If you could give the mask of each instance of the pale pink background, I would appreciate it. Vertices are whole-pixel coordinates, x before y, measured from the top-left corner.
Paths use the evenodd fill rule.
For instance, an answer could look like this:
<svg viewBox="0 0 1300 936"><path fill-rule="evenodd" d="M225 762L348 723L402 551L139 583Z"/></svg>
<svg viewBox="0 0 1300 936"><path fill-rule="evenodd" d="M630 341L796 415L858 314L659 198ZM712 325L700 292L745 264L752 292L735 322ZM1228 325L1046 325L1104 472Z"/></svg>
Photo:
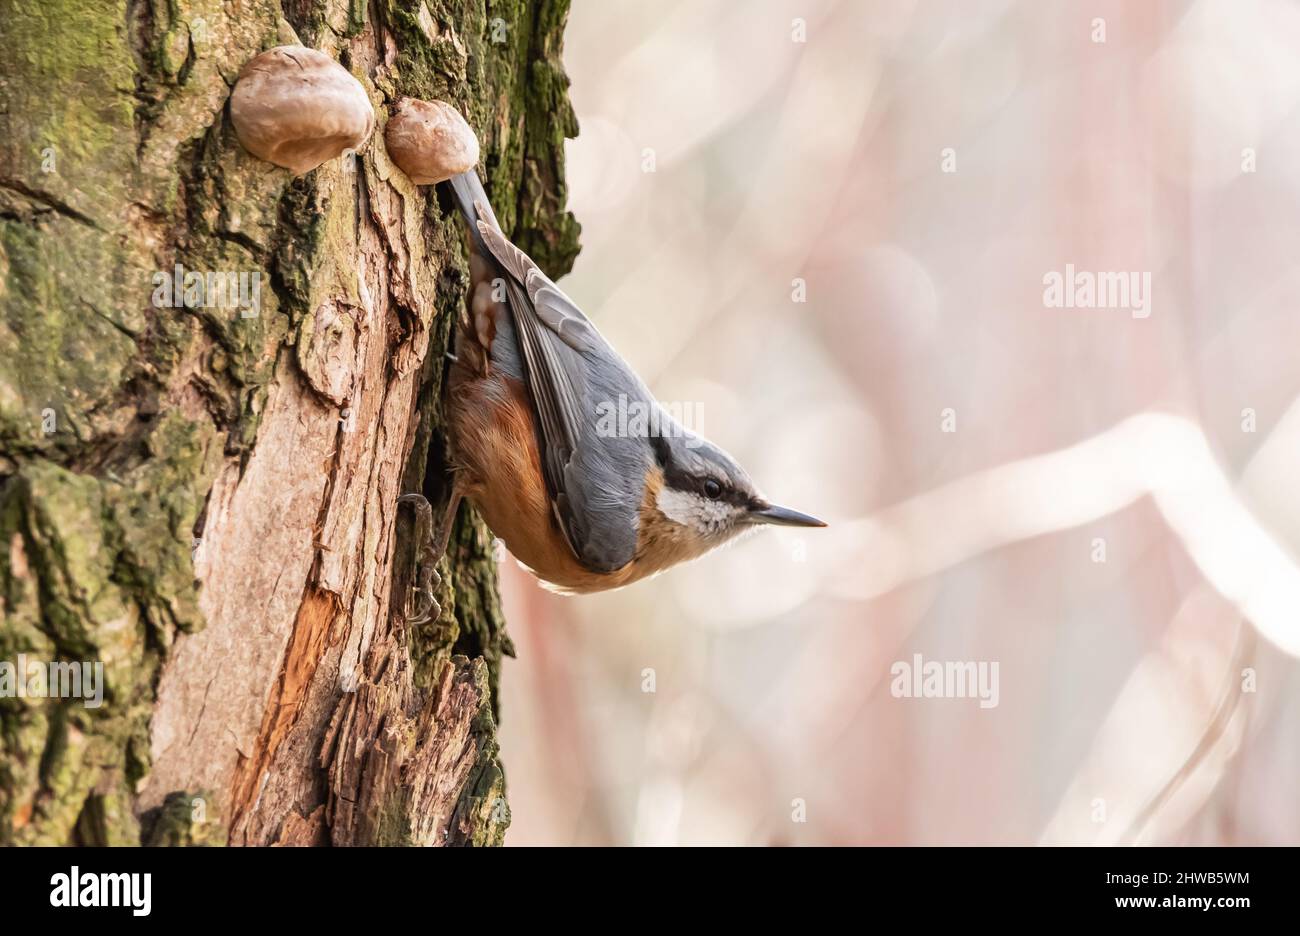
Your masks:
<svg viewBox="0 0 1300 936"><path fill-rule="evenodd" d="M518 659L505 664L502 737L513 815L509 844L1300 842L1300 579L1295 564L1300 538L1300 8L1266 0L1207 2L646 2L577 0L564 51L582 134L568 146L571 206L584 226L582 255L563 285L663 399L699 406L702 431L738 457L771 498L829 519L828 530L768 530L689 566L616 593L565 599L543 592L507 558L502 576ZM1000 704L892 697L889 665L912 657L999 662ZM1151 272L1151 314L1044 307L1042 276L1069 263L1082 270ZM807 281L807 303L791 301L793 279ZM940 171L944 148L955 150L956 172ZM956 432L940 431L943 410L955 410ZM806 20L806 42L792 41L793 19ZM1256 172L1242 172L1245 148L1255 150Z"/></svg>

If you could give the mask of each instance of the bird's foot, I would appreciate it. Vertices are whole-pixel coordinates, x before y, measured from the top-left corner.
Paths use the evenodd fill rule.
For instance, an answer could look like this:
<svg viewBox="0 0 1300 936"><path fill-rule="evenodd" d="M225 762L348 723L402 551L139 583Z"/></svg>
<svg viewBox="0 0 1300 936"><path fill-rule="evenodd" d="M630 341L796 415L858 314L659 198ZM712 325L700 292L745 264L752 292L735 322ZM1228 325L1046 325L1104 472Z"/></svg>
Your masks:
<svg viewBox="0 0 1300 936"><path fill-rule="evenodd" d="M415 533L418 544L414 580L404 611L404 618L407 624L420 625L439 617L442 608L436 598L436 592L443 580L436 567L446 551L451 528L461 499L459 492L453 492L445 514L436 533L433 524L433 507L425 497L417 493L409 493L398 497L398 504L409 504L415 509Z"/></svg>
<svg viewBox="0 0 1300 936"><path fill-rule="evenodd" d="M406 623L415 626L421 625L437 618L441 613L441 606L436 597L436 590L440 587L442 579L436 568L436 559L431 562L421 560L417 570L417 581L412 587L410 597L407 602L404 617Z"/></svg>
<svg viewBox="0 0 1300 936"><path fill-rule="evenodd" d="M409 504L415 509L416 565L414 579L404 610L404 618L407 624L416 625L424 624L438 616L442 610L435 596L435 590L441 583L441 578L435 567L440 557L435 552L435 541L433 535L433 512L431 503L420 494L411 493L400 496L397 504Z"/></svg>

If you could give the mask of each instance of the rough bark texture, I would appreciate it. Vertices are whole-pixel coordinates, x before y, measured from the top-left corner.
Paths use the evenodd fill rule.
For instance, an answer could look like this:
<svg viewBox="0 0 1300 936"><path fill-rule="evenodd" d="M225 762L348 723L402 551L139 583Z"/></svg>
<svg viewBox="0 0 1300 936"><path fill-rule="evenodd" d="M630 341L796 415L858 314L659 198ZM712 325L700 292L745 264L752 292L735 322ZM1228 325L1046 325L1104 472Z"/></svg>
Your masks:
<svg viewBox="0 0 1300 936"><path fill-rule="evenodd" d="M503 226L554 276L567 271L577 251L577 223L564 211L563 138L577 132L559 56L567 3L547 0L0 0L0 614L0 658L104 662L106 701L95 710L76 700L0 698L0 842L148 844L500 843L509 820L495 738L495 689L502 654L511 652L499 606L491 535L466 506L441 569L441 616L418 629L401 624L414 555L413 518L395 506L400 493L420 489L438 506L444 494L437 406L450 327L468 284L462 225L435 188L414 189L382 148L386 104L405 94L454 102L480 134L486 179ZM297 41L334 55L364 84L377 110L378 129L368 146L297 179L243 151L232 131L225 102L241 64L263 49ZM260 312L248 318L227 308L157 308L155 272L260 271Z"/></svg>

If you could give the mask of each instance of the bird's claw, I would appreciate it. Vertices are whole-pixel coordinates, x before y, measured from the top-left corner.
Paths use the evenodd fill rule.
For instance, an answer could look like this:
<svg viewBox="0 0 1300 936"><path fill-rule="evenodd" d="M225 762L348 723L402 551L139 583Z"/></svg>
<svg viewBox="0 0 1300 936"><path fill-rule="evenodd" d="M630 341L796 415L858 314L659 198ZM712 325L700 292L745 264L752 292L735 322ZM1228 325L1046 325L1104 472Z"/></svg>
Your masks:
<svg viewBox="0 0 1300 936"><path fill-rule="evenodd" d="M441 607L435 596L436 589L441 585L441 576L431 564L421 564L417 573L417 584L411 588L414 605L409 601L405 617L406 623L415 626L421 625L438 617L441 612Z"/></svg>
<svg viewBox="0 0 1300 936"><path fill-rule="evenodd" d="M416 493L408 493L400 496L397 501L398 505L405 504L409 504L414 506L416 510L418 519L422 522L428 522L431 526L432 522L432 506L428 500L422 494Z"/></svg>
<svg viewBox="0 0 1300 936"><path fill-rule="evenodd" d="M408 504L414 507L416 514L416 536L420 543L417 551L415 580L405 608L405 622L411 625L421 625L441 615L441 608L435 596L435 591L441 584L441 577L436 568L440 557L435 550L432 506L426 498L415 492L398 497L398 504Z"/></svg>

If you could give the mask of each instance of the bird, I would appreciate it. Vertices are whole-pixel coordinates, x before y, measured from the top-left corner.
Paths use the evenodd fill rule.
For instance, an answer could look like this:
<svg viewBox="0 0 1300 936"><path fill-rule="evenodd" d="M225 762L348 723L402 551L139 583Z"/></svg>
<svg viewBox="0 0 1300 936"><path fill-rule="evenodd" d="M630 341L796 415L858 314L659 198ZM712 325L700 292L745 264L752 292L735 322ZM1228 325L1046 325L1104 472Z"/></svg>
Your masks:
<svg viewBox="0 0 1300 936"><path fill-rule="evenodd" d="M475 168L447 180L469 230L470 297L456 327L444 405L453 493L438 529L424 550L424 565L441 557L461 498L470 499L490 529L526 569L554 592L580 594L622 587L699 557L743 533L765 525L824 527L822 520L767 501L735 458L677 421L571 299L502 231ZM642 421L625 420L616 428L597 417L616 401L652 416ZM431 511L421 494L398 499L416 505L424 527L431 525Z"/></svg>

